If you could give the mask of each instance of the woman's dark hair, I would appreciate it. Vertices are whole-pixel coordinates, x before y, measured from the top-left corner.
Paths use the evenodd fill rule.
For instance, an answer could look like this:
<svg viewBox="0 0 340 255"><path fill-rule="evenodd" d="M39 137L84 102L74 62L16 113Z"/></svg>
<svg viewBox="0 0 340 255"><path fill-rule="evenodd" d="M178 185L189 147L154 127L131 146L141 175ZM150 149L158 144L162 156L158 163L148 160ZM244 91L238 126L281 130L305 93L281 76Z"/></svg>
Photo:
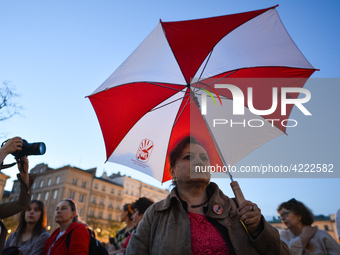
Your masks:
<svg viewBox="0 0 340 255"><path fill-rule="evenodd" d="M180 156L185 148L188 144L197 144L201 146L202 146L195 138L190 136L187 136L181 140L174 149L170 152L169 156L170 166L171 168L175 167L177 161Z"/></svg>
<svg viewBox="0 0 340 255"><path fill-rule="evenodd" d="M289 200L289 201L281 203L278 207L277 210L278 212L282 210L284 208L290 211L299 216L301 216L301 223L305 226L311 226L314 221L314 216L311 210L302 203L303 202L298 201L294 198L293 198Z"/></svg>
<svg viewBox="0 0 340 255"><path fill-rule="evenodd" d="M45 205L42 201L38 200L32 200L30 204L37 204L38 208L41 213L40 217L39 217L38 221L33 229L33 231L32 235L38 235L45 231L46 231L47 219L46 209ZM25 231L27 223L26 224L25 218L25 214L28 209L25 210L20 213L20 217L19 224L16 230L17 243L20 240L22 235ZM15 244L18 245L18 244L19 243Z"/></svg>
<svg viewBox="0 0 340 255"><path fill-rule="evenodd" d="M66 203L67 201L71 208L71 211L76 212L76 216L74 217L72 222L80 222L79 217L77 213L77 209L75 201L72 199L65 199L61 201L61 202L65 201Z"/></svg>
<svg viewBox="0 0 340 255"><path fill-rule="evenodd" d="M154 203L152 200L145 197L141 197L132 204L132 209L135 210L135 209L138 210L139 214L144 214L144 213L147 209L148 207Z"/></svg>
<svg viewBox="0 0 340 255"><path fill-rule="evenodd" d="M123 206L123 210L129 213L127 214L129 215L127 215L130 220L132 220L132 218L131 218L133 213L132 204L128 203L129 204L126 204Z"/></svg>

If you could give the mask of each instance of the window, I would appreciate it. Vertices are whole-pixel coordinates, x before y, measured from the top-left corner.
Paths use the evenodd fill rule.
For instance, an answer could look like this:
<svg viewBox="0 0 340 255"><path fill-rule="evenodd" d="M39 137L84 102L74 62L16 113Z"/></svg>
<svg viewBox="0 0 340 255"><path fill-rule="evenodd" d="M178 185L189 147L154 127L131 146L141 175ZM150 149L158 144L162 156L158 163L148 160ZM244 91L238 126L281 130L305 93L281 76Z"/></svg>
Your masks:
<svg viewBox="0 0 340 255"><path fill-rule="evenodd" d="M45 195L45 201L48 200L49 194L49 192L46 192Z"/></svg>
<svg viewBox="0 0 340 255"><path fill-rule="evenodd" d="M75 197L75 192L71 191L70 192L70 196L69 197L70 199L74 199Z"/></svg>
<svg viewBox="0 0 340 255"><path fill-rule="evenodd" d="M111 208L113 208L113 202L111 200L109 206Z"/></svg>
<svg viewBox="0 0 340 255"><path fill-rule="evenodd" d="M93 217L94 217L94 210L91 210L90 212L90 216Z"/></svg>
<svg viewBox="0 0 340 255"><path fill-rule="evenodd" d="M75 185L77 185L77 178L73 178L72 184Z"/></svg>
<svg viewBox="0 0 340 255"><path fill-rule="evenodd" d="M96 197L94 196L92 200L92 203L96 203Z"/></svg>
<svg viewBox="0 0 340 255"><path fill-rule="evenodd" d="M120 209L120 206L118 202L116 208L117 209L121 210Z"/></svg>
<svg viewBox="0 0 340 255"><path fill-rule="evenodd" d="M112 214L109 214L108 216L108 220L112 220Z"/></svg>
<svg viewBox="0 0 340 255"><path fill-rule="evenodd" d="M44 181L43 179L40 183L40 188L42 188L44 183Z"/></svg>
<svg viewBox="0 0 340 255"><path fill-rule="evenodd" d="M325 231L329 231L329 229L328 225L324 225L324 227Z"/></svg>
<svg viewBox="0 0 340 255"><path fill-rule="evenodd" d="M82 184L82 188L86 188L86 181L83 181Z"/></svg>
<svg viewBox="0 0 340 255"><path fill-rule="evenodd" d="M79 202L83 202L84 200L84 196L85 195L81 194L79 196Z"/></svg>
<svg viewBox="0 0 340 255"><path fill-rule="evenodd" d="M56 199L58 194L58 190L55 190L53 195L53 199Z"/></svg>
<svg viewBox="0 0 340 255"><path fill-rule="evenodd" d="M98 189L98 183L95 183L94 188L97 189Z"/></svg>
<svg viewBox="0 0 340 255"><path fill-rule="evenodd" d="M48 180L48 186L50 186L52 182L52 179L50 177Z"/></svg>
<svg viewBox="0 0 340 255"><path fill-rule="evenodd" d="M121 191L118 191L118 195L120 196L121 195Z"/></svg>
<svg viewBox="0 0 340 255"><path fill-rule="evenodd" d="M36 183L34 181L32 188L35 189L36 187Z"/></svg>
<svg viewBox="0 0 340 255"><path fill-rule="evenodd" d="M102 186L102 191L105 191L106 189L105 185Z"/></svg>
<svg viewBox="0 0 340 255"><path fill-rule="evenodd" d="M112 187L111 192L111 194L114 194L114 189Z"/></svg>
<svg viewBox="0 0 340 255"><path fill-rule="evenodd" d="M41 196L40 192L39 194L38 192L37 199L38 200L40 200Z"/></svg>
<svg viewBox="0 0 340 255"><path fill-rule="evenodd" d="M101 198L100 203L100 205L104 205L104 200L105 199Z"/></svg>
<svg viewBox="0 0 340 255"><path fill-rule="evenodd" d="M60 179L59 175L56 180L56 184L59 184L60 180Z"/></svg>
<svg viewBox="0 0 340 255"><path fill-rule="evenodd" d="M101 212L98 213L98 218L102 219L102 217L103 213Z"/></svg>

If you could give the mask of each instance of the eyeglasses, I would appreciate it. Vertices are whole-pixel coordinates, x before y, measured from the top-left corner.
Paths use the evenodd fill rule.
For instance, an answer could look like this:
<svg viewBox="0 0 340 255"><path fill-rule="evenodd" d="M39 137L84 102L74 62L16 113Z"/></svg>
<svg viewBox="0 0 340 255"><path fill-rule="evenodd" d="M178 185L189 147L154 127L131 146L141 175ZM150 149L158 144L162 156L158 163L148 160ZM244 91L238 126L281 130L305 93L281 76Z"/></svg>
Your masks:
<svg viewBox="0 0 340 255"><path fill-rule="evenodd" d="M284 218L285 218L289 215L291 211L286 211L282 213L281 213L278 218L282 220Z"/></svg>

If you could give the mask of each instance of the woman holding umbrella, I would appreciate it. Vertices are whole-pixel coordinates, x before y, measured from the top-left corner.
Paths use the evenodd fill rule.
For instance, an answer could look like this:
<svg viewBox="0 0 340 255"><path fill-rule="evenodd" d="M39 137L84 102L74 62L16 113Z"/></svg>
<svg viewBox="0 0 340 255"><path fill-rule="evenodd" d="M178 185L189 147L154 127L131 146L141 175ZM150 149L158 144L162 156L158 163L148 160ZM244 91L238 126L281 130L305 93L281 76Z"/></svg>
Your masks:
<svg viewBox="0 0 340 255"><path fill-rule="evenodd" d="M175 187L167 198L151 206L146 212L136 231L132 235L125 254L238 254L290 254L289 250L285 243L281 241L278 231L265 221L257 205L249 201L244 201L238 208L234 201L223 194L216 184L210 182L210 175L209 171L203 171L210 165L208 154L202 146L192 137L185 137L170 154L170 171Z"/></svg>

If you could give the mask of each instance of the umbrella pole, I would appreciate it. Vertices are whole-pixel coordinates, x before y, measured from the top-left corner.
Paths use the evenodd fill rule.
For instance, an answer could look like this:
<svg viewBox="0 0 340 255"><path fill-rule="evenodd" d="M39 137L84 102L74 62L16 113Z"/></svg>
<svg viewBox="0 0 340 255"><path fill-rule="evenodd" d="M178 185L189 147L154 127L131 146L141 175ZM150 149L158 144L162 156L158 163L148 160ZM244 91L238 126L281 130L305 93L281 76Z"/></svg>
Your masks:
<svg viewBox="0 0 340 255"><path fill-rule="evenodd" d="M234 181L229 169L229 166L224 162L223 162L226 167L227 165L227 174L228 174L231 181L230 185L232 189L235 196L235 198L237 202L238 206L242 204L245 200L243 193L237 181ZM222 157L223 161L225 160Z"/></svg>
<svg viewBox="0 0 340 255"><path fill-rule="evenodd" d="M240 187L237 181L232 181L230 184L234 194L237 202L238 204L238 206L244 202L245 200L244 196Z"/></svg>

